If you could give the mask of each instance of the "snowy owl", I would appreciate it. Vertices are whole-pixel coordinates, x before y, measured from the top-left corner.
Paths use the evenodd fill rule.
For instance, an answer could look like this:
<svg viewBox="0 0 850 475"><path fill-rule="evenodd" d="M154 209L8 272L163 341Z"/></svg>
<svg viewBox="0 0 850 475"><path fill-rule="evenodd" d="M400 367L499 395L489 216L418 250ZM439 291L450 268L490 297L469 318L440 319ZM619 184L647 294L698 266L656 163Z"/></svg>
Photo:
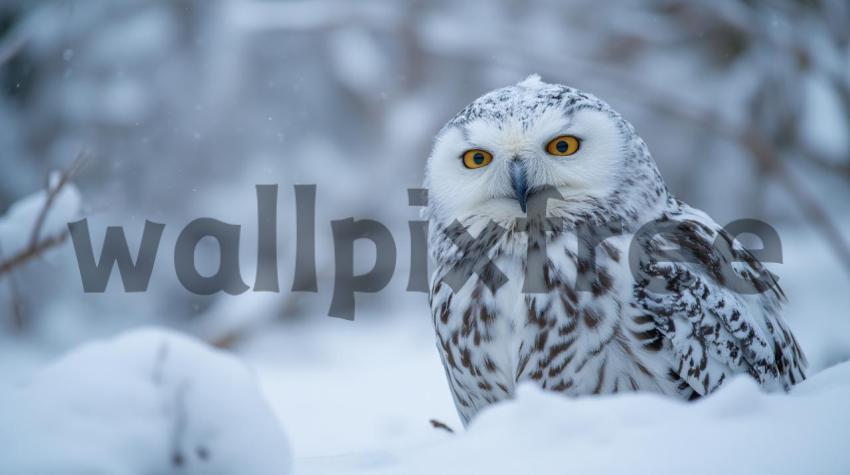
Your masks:
<svg viewBox="0 0 850 475"><path fill-rule="evenodd" d="M511 397L519 383L527 382L571 396L637 391L660 393L689 400L709 394L735 374L748 374L766 389L786 389L804 379L805 357L779 312L785 297L771 273L710 217L671 196L645 144L631 125L602 100L570 87L542 82L536 75L517 84L487 93L462 110L441 129L428 160L425 183L428 190L429 251L435 267L430 282L430 306L440 354L457 409L465 425L487 405ZM659 259L654 251L669 251L678 258ZM653 232L642 232L650 222Z"/></svg>

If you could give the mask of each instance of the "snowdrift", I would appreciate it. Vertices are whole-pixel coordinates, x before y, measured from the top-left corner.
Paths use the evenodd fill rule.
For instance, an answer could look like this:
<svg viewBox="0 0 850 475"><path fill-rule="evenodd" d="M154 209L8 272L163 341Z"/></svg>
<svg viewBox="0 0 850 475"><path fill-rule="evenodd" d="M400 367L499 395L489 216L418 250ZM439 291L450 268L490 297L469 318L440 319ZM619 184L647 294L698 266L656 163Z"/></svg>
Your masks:
<svg viewBox="0 0 850 475"><path fill-rule="evenodd" d="M87 344L38 373L28 384L0 397L0 473L7 474L286 474L290 472L291 456L287 439L259 393L253 376L241 362L232 357L177 334L160 330L138 330L102 343Z"/></svg>
<svg viewBox="0 0 850 475"><path fill-rule="evenodd" d="M237 359L180 335L158 329L131 332L106 342L86 345L38 373L30 383L0 397L4 410L0 418L0 473L157 473L288 474L294 463L294 473L307 475L382 474L577 474L594 473L749 474L850 473L850 362L841 363L815 375L788 394L765 394L746 376L734 379L710 398L691 404L648 394L623 394L573 400L522 385L516 399L485 410L465 432L436 442L398 450L376 450L353 455L294 459L281 426L258 391L253 374ZM316 430L330 433L341 428L316 426Z"/></svg>

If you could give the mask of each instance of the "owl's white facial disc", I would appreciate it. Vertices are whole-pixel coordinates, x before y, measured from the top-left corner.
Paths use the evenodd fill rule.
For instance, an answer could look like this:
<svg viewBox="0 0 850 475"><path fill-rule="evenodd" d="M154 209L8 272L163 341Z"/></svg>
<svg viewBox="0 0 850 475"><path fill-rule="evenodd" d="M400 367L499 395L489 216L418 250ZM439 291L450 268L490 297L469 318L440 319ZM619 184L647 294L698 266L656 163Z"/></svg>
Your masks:
<svg viewBox="0 0 850 475"><path fill-rule="evenodd" d="M599 100L571 89L527 80L517 86L495 91L480 98L445 127L437 139L428 163L426 185L429 189L429 212L442 223L448 223L456 219L462 222L473 216L491 219L505 225L525 216L512 181L511 169L513 161L521 163L530 191L554 186L566 200L555 203L550 201L550 209L555 206L568 214L584 212L612 195L622 182L628 151L623 121L607 107L592 106ZM558 156L547 152L547 146L554 138L566 135L576 137L580 144L578 150L570 156ZM464 165L463 153L472 149L484 150L492 154L492 161L485 167L471 169Z"/></svg>

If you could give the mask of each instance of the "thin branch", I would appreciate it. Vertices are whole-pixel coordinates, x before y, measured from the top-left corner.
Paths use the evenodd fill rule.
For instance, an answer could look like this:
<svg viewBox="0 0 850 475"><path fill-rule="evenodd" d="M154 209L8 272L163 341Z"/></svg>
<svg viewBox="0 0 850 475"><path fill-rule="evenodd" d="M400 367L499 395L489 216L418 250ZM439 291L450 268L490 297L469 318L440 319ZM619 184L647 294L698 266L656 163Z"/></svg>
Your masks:
<svg viewBox="0 0 850 475"><path fill-rule="evenodd" d="M69 167L61 172L58 180L52 188L49 183L45 202L35 220L28 245L22 250L4 259L0 255L0 276L9 273L17 267L22 265L28 261L41 255L46 251L63 243L68 238L68 231L64 230L46 238L41 238L41 233L46 217L53 206L60 191L64 188L87 159L82 152L72 163Z"/></svg>
<svg viewBox="0 0 850 475"><path fill-rule="evenodd" d="M810 146L802 145L801 156L813 164L845 180L850 181L850 157L846 157L841 161L837 159L815 151Z"/></svg>
<svg viewBox="0 0 850 475"><path fill-rule="evenodd" d="M29 243L24 249L7 258L0 254L0 278L8 273L12 310L11 323L14 330L19 332L24 329L26 323L20 291L13 270L27 262L39 256L49 249L56 247L67 239L69 232L65 230L43 239L40 236L47 215L54 204L58 194L67 184L83 163L84 159L81 153L68 168L61 172L58 181L51 186L49 177L45 201L34 222Z"/></svg>
<svg viewBox="0 0 850 475"><path fill-rule="evenodd" d="M17 267L34 258L39 256L46 251L59 245L67 239L69 231L65 230L58 234L41 240L34 246L30 246L16 254L10 258L0 263L0 276L10 272Z"/></svg>
<svg viewBox="0 0 850 475"><path fill-rule="evenodd" d="M430 419L429 422L433 428L446 431L449 433L454 434L455 432L451 427L444 423L438 420L434 419Z"/></svg>
<svg viewBox="0 0 850 475"><path fill-rule="evenodd" d="M23 315L23 306L20 295L20 291L14 274L10 273L9 278L9 286L11 310L11 325L14 331L19 332L24 328L25 323L25 319ZM2 247L0 245L0 259L3 259Z"/></svg>
<svg viewBox="0 0 850 475"><path fill-rule="evenodd" d="M45 202L38 215L33 228L29 242L29 248L32 249L38 246L39 237L47 215L55 200L59 193L75 174L87 159L87 156L81 151L70 166L66 169L60 172L59 178L55 185L49 184L50 180L48 177L47 196Z"/></svg>
<svg viewBox="0 0 850 475"><path fill-rule="evenodd" d="M12 313L11 318L11 324L13 331L19 333L26 327L26 319L24 315L24 306L22 300L19 286L17 280L14 274L9 274L9 284Z"/></svg>

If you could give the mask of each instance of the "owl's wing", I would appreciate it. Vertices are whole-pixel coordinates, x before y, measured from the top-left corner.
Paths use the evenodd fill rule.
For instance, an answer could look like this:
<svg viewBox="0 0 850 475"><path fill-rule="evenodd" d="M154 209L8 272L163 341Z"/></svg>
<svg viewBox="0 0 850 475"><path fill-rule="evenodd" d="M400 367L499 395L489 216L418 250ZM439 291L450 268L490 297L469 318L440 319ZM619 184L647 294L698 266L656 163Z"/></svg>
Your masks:
<svg viewBox="0 0 850 475"><path fill-rule="evenodd" d="M634 289L635 307L644 314L640 317L648 323L650 319L666 341L664 347L672 352L674 364L670 378L680 378L699 394L704 395L713 391L732 375L746 372L767 389L787 388L804 379L805 357L791 332L778 313L785 296L775 279L752 254L746 251L704 213L681 204L680 209L664 217L669 232L654 236L641 243L643 249L650 249L638 260L642 276L637 276ZM659 249L675 249L681 258L666 262L650 256Z"/></svg>

